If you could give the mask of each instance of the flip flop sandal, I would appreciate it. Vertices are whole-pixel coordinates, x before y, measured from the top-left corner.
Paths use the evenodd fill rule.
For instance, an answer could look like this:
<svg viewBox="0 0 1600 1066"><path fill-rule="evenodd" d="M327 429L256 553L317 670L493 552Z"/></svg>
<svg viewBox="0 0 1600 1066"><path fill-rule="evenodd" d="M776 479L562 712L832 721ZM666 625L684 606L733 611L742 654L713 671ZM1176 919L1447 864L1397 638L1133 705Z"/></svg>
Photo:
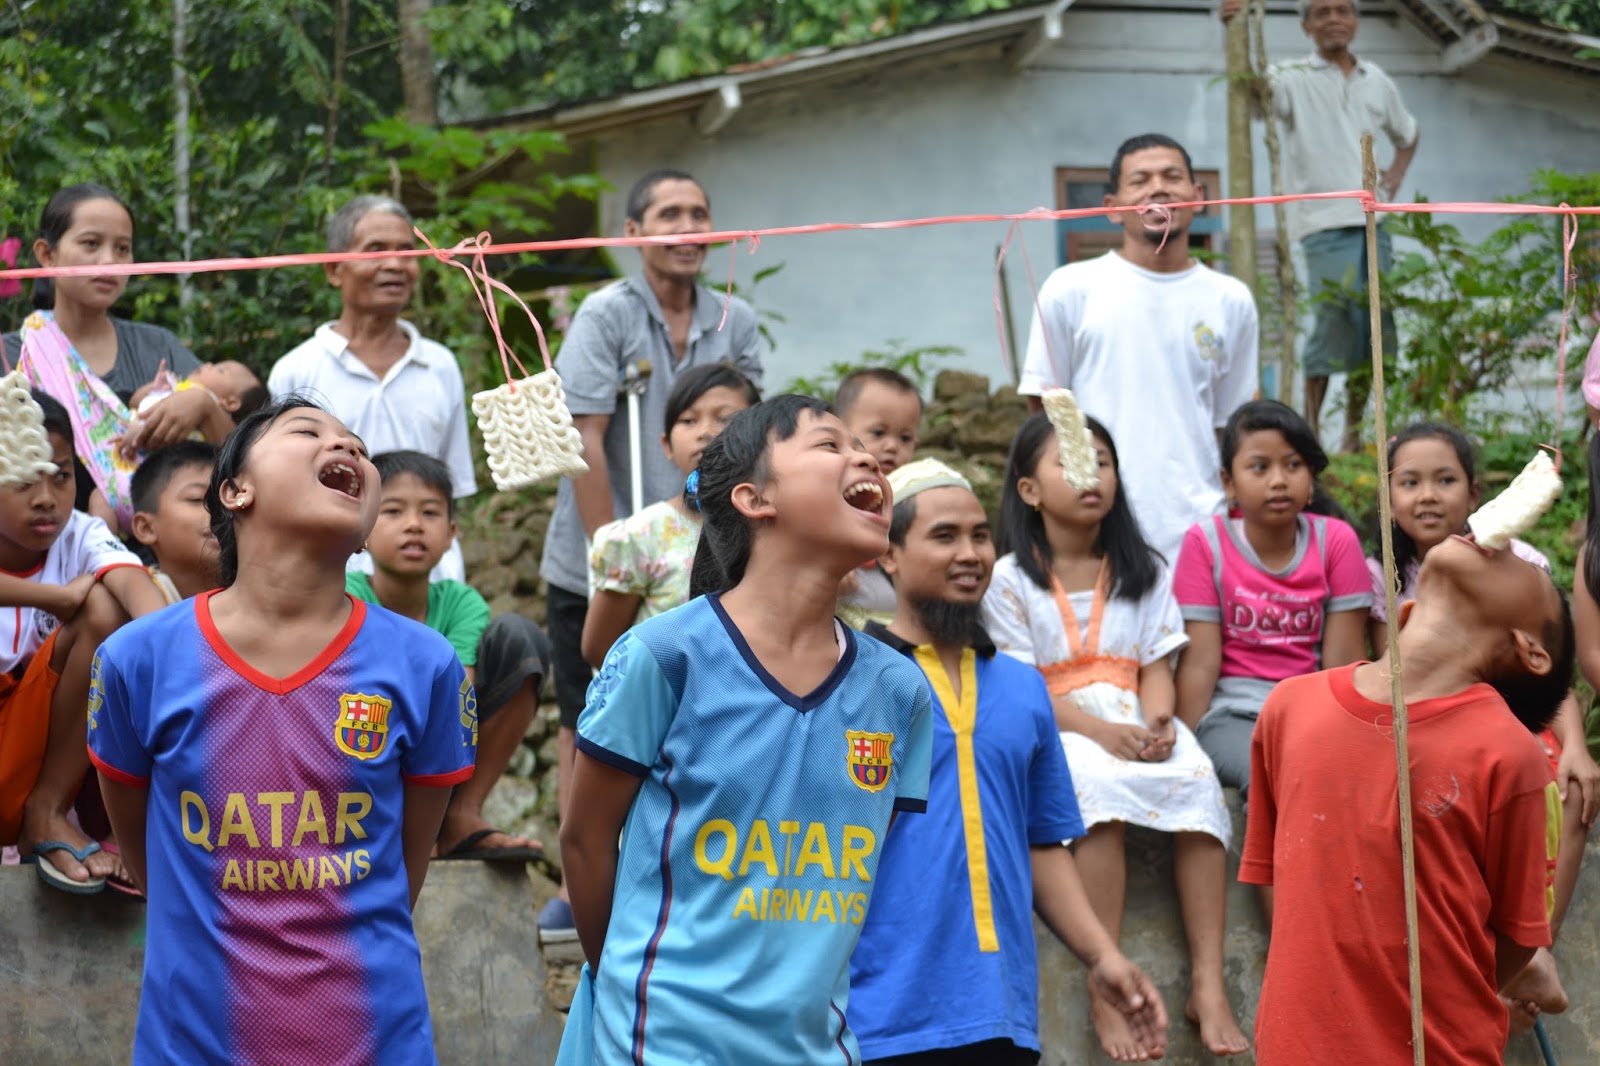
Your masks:
<svg viewBox="0 0 1600 1066"><path fill-rule="evenodd" d="M50 851L66 851L80 863L86 863L88 857L103 850L99 843L91 842L80 849L64 841L50 840L35 844L31 854L23 857L24 864L35 864L40 880L51 887L64 892L83 895L100 893L106 888L107 880L101 877L92 877L84 882L75 881L42 857Z"/></svg>
<svg viewBox="0 0 1600 1066"><path fill-rule="evenodd" d="M477 831L466 836L447 852L436 857L435 861L478 861L526 864L545 860L544 848L522 845L499 847L478 847L480 842L495 834L511 835L502 830L490 828Z"/></svg>

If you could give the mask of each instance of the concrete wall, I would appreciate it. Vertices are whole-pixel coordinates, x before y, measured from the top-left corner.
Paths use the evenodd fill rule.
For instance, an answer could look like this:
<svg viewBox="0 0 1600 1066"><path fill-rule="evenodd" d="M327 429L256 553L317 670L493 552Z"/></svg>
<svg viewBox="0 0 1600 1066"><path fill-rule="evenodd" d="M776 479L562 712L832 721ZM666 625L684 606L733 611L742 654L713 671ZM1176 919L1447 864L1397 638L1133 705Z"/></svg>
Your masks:
<svg viewBox="0 0 1600 1066"><path fill-rule="evenodd" d="M663 119L599 137L595 154L602 172L620 190L654 166L685 167L708 185L718 226L745 228L987 212L1017 212L1054 204L1055 166L1104 166L1122 138L1157 129L1186 142L1199 168L1223 167L1227 151L1221 27L1212 14L1116 10L1117 0L1090 9L1086 0L1064 14L1064 42L1025 72L1013 73L995 48L892 68L799 92L752 96L724 129L709 140L696 134L687 118ZM757 304L783 313L768 379L776 385L897 338L909 345L957 344L968 351L962 367L1003 378L995 316L993 259L1005 225L973 224L901 231L820 235L767 240L755 256L738 255L739 278L780 261L786 268L754 290ZM1401 198L1421 192L1436 200L1488 200L1526 190L1528 174L1539 168L1592 170L1600 116L1600 80L1579 80L1490 57L1460 75L1439 75L1438 46L1398 16L1373 14L1362 20L1357 50L1391 71L1422 127L1422 143ZM1025 341L1032 288L1018 246L1007 258L1015 328ZM1289 59L1310 50L1292 15L1269 19L1268 51ZM1026 225L1026 242L1038 282L1055 264L1053 222ZM620 191L602 203L602 232L621 232ZM1258 146L1256 188L1269 190L1265 149ZM710 276L725 279L728 259L724 252L709 260ZM621 251L618 264L634 269L634 253ZM1271 214L1263 209L1261 227L1271 229Z"/></svg>
<svg viewBox="0 0 1600 1066"><path fill-rule="evenodd" d="M569 944L541 953L535 930L536 908L554 889L537 875L472 863L434 865L415 914L441 1066L546 1066L553 1062L581 955ZM0 1061L9 1066L116 1066L130 1060L145 940L144 907L112 895L73 897L43 887L27 867L0 867ZM1217 1060L1200 1050L1196 1030L1182 1019L1187 986L1186 952L1171 876L1170 840L1157 834L1131 831L1128 894L1123 947L1157 982L1172 1018L1166 1062L1178 1066L1215 1066ZM1546 1021L1559 1061L1568 1065L1600 1061L1600 896L1589 883L1600 869L1600 844L1591 844L1557 955L1573 1008ZM1041 1032L1045 1066L1105 1064L1088 1022L1083 968L1040 926ZM1230 889L1226 974L1241 1023L1250 1034L1267 944L1251 888L1236 884ZM1512 1066L1536 1066L1542 1061L1532 1034L1514 1039L1505 1061ZM1235 802L1236 841L1244 833ZM1228 1061L1248 1066L1250 1055Z"/></svg>

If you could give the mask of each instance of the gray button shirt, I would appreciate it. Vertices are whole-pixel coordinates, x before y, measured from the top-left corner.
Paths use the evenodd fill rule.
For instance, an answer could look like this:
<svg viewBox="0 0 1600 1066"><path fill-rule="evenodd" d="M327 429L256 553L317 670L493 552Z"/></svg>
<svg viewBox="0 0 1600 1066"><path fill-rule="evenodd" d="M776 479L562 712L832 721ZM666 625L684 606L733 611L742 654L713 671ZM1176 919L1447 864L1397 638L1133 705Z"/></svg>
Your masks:
<svg viewBox="0 0 1600 1066"><path fill-rule="evenodd" d="M679 373L696 366L729 361L759 386L762 376L756 315L748 303L735 297L727 308L727 323L718 330L727 296L713 289L698 285L684 359L676 361L670 331L656 296L642 276L619 281L589 296L579 307L555 363L572 415L611 415L604 447L611 482L614 518L631 515L631 465L627 405L617 393L627 367L647 359L652 370L639 401L643 497L647 505L681 492L683 475L661 450L666 401ZM588 594L587 542L571 480L560 481L556 507L544 543L541 572L547 583L576 594Z"/></svg>

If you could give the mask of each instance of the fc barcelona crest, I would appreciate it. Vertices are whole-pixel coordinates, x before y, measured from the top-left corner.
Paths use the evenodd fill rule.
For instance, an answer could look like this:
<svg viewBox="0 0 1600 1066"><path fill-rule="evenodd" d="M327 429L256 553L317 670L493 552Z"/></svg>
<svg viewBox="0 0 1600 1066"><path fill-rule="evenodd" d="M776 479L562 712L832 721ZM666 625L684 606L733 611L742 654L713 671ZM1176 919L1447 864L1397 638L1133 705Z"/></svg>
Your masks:
<svg viewBox="0 0 1600 1066"><path fill-rule="evenodd" d="M393 702L385 697L361 694L344 694L339 697L339 713L335 725L334 734L337 745L341 751L360 760L372 759L379 755L385 747L389 728L388 719Z"/></svg>
<svg viewBox="0 0 1600 1066"><path fill-rule="evenodd" d="M893 765L891 750L894 737L893 733L875 733L847 730L845 734L847 746L847 766L851 780L859 787L869 792L878 792L888 783Z"/></svg>

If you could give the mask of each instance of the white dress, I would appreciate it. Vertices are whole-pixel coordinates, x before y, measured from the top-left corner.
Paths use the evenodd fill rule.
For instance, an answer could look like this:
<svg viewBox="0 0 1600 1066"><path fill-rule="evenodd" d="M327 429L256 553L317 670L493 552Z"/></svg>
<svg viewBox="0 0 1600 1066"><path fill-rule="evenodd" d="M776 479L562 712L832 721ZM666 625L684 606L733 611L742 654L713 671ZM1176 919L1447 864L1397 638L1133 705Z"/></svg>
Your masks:
<svg viewBox="0 0 1600 1066"><path fill-rule="evenodd" d="M1069 694L1080 709L1110 723L1144 725L1137 692L1138 669L1170 657L1188 642L1165 568L1154 587L1137 602L1105 596L1096 611L1096 593L1086 591L1063 595L1072 617L1066 617L1053 590L1040 589L1019 567L1013 554L998 560L982 606L985 628L998 649L1041 670L1053 695ZM1227 846L1231 837L1231 820L1213 766L1186 724L1174 717L1175 741L1172 755L1162 763L1118 759L1085 735L1063 730L1061 736L1085 827L1121 821L1166 832L1195 831L1210 834Z"/></svg>

